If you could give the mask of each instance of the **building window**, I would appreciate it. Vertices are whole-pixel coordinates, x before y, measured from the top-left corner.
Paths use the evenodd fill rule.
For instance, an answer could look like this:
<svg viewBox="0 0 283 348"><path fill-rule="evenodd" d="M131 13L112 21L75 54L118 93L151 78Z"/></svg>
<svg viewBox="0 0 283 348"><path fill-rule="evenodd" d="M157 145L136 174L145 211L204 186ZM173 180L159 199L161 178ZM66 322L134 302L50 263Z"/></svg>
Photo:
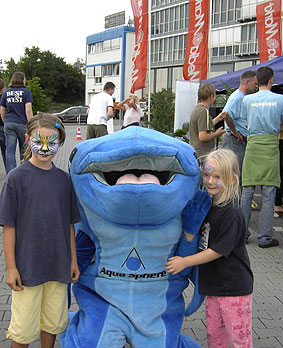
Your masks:
<svg viewBox="0 0 283 348"><path fill-rule="evenodd" d="M109 40L111 41L111 49L119 49L120 47L120 38L117 38Z"/></svg>
<svg viewBox="0 0 283 348"><path fill-rule="evenodd" d="M252 24L242 25L241 28L241 42L240 53L245 54L257 54L258 52L258 43L257 36L256 23L250 23Z"/></svg>
<svg viewBox="0 0 283 348"><path fill-rule="evenodd" d="M119 63L114 63L116 64L107 64L102 66L102 76L108 76L119 75Z"/></svg>
<svg viewBox="0 0 283 348"><path fill-rule="evenodd" d="M219 47L219 56L224 56L225 54L225 47Z"/></svg>
<svg viewBox="0 0 283 348"><path fill-rule="evenodd" d="M215 25L224 24L235 21L239 18L242 5L242 0L213 0L212 3L212 24Z"/></svg>
<svg viewBox="0 0 283 348"><path fill-rule="evenodd" d="M168 61L168 38L167 38L165 39L164 40L164 46L163 57L163 61Z"/></svg>
<svg viewBox="0 0 283 348"><path fill-rule="evenodd" d="M151 16L151 31L152 35L167 33L180 30L187 29L188 27L188 12L189 4L179 5L168 9L164 9L159 11L153 12Z"/></svg>
<svg viewBox="0 0 283 348"><path fill-rule="evenodd" d="M162 39L160 40L159 49L159 57L158 61L161 62L163 62L164 46L164 39Z"/></svg>
<svg viewBox="0 0 283 348"><path fill-rule="evenodd" d="M88 67L87 70L87 74L88 78L92 78L96 75L94 75L95 67Z"/></svg>
<svg viewBox="0 0 283 348"><path fill-rule="evenodd" d="M213 48L213 53L212 51L213 55L213 56L218 57L218 47L214 47L216 48Z"/></svg>
<svg viewBox="0 0 283 348"><path fill-rule="evenodd" d="M181 34L183 35L178 35L170 37L163 38L152 40L151 45L151 62L155 63L162 62L176 61L180 61L184 60L187 40L187 34Z"/></svg>
<svg viewBox="0 0 283 348"><path fill-rule="evenodd" d="M226 55L232 55L232 46L226 46Z"/></svg>
<svg viewBox="0 0 283 348"><path fill-rule="evenodd" d="M225 46L217 47L212 48L212 56L218 60L228 60L232 58L230 57L238 53L239 45L233 45L235 46L230 45L229 46Z"/></svg>
<svg viewBox="0 0 283 348"><path fill-rule="evenodd" d="M178 56L179 57L176 59L181 60L184 58L184 46L185 48L184 39L184 35L180 35L179 38Z"/></svg>
<svg viewBox="0 0 283 348"><path fill-rule="evenodd" d="M110 44L110 40L105 40L103 43L103 51L110 50L111 46Z"/></svg>
<svg viewBox="0 0 283 348"><path fill-rule="evenodd" d="M104 41L91 44L88 45L88 53L91 54L99 53L104 51L118 49L120 48L120 38L114 38L116 39L106 40Z"/></svg>

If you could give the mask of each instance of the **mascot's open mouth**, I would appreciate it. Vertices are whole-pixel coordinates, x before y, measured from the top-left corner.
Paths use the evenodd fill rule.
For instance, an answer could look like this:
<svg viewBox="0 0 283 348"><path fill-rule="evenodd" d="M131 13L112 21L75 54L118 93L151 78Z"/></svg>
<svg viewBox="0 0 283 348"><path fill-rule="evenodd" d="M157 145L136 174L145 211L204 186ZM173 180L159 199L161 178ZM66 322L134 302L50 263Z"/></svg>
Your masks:
<svg viewBox="0 0 283 348"><path fill-rule="evenodd" d="M134 156L111 162L92 162L80 173L82 174L91 173L100 183L111 186L118 184L149 184L168 185L174 178L176 174L182 174L186 175L186 173L175 156L161 156L139 155Z"/></svg>

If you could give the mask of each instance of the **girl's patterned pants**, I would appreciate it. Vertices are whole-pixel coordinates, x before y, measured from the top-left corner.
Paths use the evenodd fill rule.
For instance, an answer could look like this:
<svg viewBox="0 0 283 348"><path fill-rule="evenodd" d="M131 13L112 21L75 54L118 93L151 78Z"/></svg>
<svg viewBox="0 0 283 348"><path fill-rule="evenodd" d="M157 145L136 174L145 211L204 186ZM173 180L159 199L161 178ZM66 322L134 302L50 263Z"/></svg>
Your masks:
<svg viewBox="0 0 283 348"><path fill-rule="evenodd" d="M206 296L206 320L207 330L208 348L252 348L252 295L246 295L248 296L227 297Z"/></svg>

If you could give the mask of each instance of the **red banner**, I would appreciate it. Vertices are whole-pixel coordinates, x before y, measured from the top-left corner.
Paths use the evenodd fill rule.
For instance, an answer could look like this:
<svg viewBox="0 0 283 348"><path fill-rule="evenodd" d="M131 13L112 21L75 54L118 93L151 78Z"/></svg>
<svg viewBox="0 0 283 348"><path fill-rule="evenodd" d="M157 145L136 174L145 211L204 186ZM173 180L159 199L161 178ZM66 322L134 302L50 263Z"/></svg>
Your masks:
<svg viewBox="0 0 283 348"><path fill-rule="evenodd" d="M208 43L209 15L209 0L189 0L189 24L188 37L186 47L185 62L183 68L183 76L185 80L194 81L198 81L203 80L207 78L207 65Z"/></svg>
<svg viewBox="0 0 283 348"><path fill-rule="evenodd" d="M260 61L261 63L272 59L276 58L282 54L281 41L281 0L274 0L272 1L266 1L265 3L257 5L256 9L259 50Z"/></svg>
<svg viewBox="0 0 283 348"><path fill-rule="evenodd" d="M131 79L132 83L130 93L134 93L135 91L145 87L145 82L147 70L147 61L148 39L148 0L131 0L131 4L134 16L135 30L135 42L134 51L132 59L132 68Z"/></svg>

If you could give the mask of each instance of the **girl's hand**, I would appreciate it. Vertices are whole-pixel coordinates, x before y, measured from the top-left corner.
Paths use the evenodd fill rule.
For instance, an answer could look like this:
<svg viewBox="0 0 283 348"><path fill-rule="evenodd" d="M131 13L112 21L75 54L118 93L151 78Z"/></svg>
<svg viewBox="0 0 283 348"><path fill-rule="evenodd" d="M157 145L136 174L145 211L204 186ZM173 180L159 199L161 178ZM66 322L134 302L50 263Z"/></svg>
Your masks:
<svg viewBox="0 0 283 348"><path fill-rule="evenodd" d="M80 273L77 262L71 262L71 274L72 282L74 283L78 281L80 274Z"/></svg>
<svg viewBox="0 0 283 348"><path fill-rule="evenodd" d="M14 269L7 269L6 284L12 289L16 291L20 291L23 290L21 278L17 268L12 268Z"/></svg>
<svg viewBox="0 0 283 348"><path fill-rule="evenodd" d="M185 263L184 258L177 256L173 256L175 257L171 257L166 264L166 268L167 272L171 273L174 275L182 271L186 267Z"/></svg>

